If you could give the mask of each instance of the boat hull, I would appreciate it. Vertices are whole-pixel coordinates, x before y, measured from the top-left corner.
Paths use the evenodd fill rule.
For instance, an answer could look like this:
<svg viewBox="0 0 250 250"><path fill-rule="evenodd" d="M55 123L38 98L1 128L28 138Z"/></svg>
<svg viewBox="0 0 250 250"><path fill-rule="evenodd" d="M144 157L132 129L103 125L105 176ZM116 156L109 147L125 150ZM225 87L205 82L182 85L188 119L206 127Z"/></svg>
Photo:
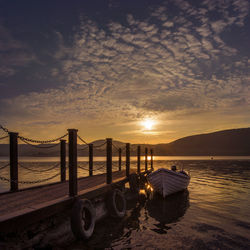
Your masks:
<svg viewBox="0 0 250 250"><path fill-rule="evenodd" d="M190 180L190 176L187 176L189 175L183 173L161 168L148 175L148 180L151 185L155 191L161 194L165 197L168 195L178 192L187 188L189 184Z"/></svg>

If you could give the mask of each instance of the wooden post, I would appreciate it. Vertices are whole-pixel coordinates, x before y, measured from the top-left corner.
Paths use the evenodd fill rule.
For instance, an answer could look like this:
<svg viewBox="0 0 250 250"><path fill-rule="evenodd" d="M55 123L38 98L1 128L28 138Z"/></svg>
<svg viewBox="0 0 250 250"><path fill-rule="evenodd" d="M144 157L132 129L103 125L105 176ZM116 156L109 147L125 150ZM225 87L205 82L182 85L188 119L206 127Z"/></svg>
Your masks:
<svg viewBox="0 0 250 250"><path fill-rule="evenodd" d="M77 185L77 131L79 130L75 129L68 129L69 139L69 162L69 194L71 197L76 196L78 192Z"/></svg>
<svg viewBox="0 0 250 250"><path fill-rule="evenodd" d="M140 157L141 150L141 148L139 145L137 148L137 173L140 173L140 159L141 155Z"/></svg>
<svg viewBox="0 0 250 250"><path fill-rule="evenodd" d="M122 150L123 149L119 148L119 171L121 171L122 155Z"/></svg>
<svg viewBox="0 0 250 250"><path fill-rule="evenodd" d="M61 182L64 182L66 179L66 140L61 140L60 143L60 156L61 172Z"/></svg>
<svg viewBox="0 0 250 250"><path fill-rule="evenodd" d="M149 170L148 169L148 163L147 160L148 162L147 156L148 158L148 148L145 148L145 171Z"/></svg>
<svg viewBox="0 0 250 250"><path fill-rule="evenodd" d="M10 152L9 156L10 164L10 191L17 191L18 189L18 143L17 139L18 137L18 133L10 132L9 133L9 138L10 148L9 146Z"/></svg>
<svg viewBox="0 0 250 250"><path fill-rule="evenodd" d="M151 170L153 170L153 149L150 150L151 158Z"/></svg>
<svg viewBox="0 0 250 250"><path fill-rule="evenodd" d="M93 144L89 144L89 176L92 176L93 174Z"/></svg>
<svg viewBox="0 0 250 250"><path fill-rule="evenodd" d="M112 138L107 138L106 153L106 182L107 184L111 184L112 182Z"/></svg>
<svg viewBox="0 0 250 250"><path fill-rule="evenodd" d="M126 176L129 177L130 171L130 143L126 143Z"/></svg>

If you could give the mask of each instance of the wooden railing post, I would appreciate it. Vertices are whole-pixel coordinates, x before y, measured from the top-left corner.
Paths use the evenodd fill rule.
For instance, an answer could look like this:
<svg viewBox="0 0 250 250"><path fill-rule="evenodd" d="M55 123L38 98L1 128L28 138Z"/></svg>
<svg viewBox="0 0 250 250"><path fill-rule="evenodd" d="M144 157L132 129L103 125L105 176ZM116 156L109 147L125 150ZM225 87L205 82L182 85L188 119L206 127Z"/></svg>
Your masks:
<svg viewBox="0 0 250 250"><path fill-rule="evenodd" d="M89 144L89 176L92 176L93 174L93 144Z"/></svg>
<svg viewBox="0 0 250 250"><path fill-rule="evenodd" d="M126 176L129 177L130 171L130 143L126 143Z"/></svg>
<svg viewBox="0 0 250 250"><path fill-rule="evenodd" d="M9 142L10 148L9 146L10 152L9 156L10 164L10 190L13 191L17 191L18 189L18 143L17 139L18 137L18 133L10 132L9 133Z"/></svg>
<svg viewBox="0 0 250 250"><path fill-rule="evenodd" d="M77 185L77 131L79 130L75 129L68 129L69 143L69 148L68 152L69 156L69 194L71 197L76 196L78 192Z"/></svg>
<svg viewBox="0 0 250 250"><path fill-rule="evenodd" d="M122 155L122 150L123 149L119 148L119 171L121 171Z"/></svg>
<svg viewBox="0 0 250 250"><path fill-rule="evenodd" d="M137 173L140 173L140 159L141 155L140 157L141 152L141 148L139 145L137 148Z"/></svg>
<svg viewBox="0 0 250 250"><path fill-rule="evenodd" d="M148 169L148 158L147 160L148 156L148 148L145 148L145 171L149 170Z"/></svg>
<svg viewBox="0 0 250 250"><path fill-rule="evenodd" d="M64 182L66 179L66 140L61 140L60 143L60 157L61 173L61 182Z"/></svg>
<svg viewBox="0 0 250 250"><path fill-rule="evenodd" d="M151 157L150 161L151 159L151 170L153 170L153 149L150 150Z"/></svg>
<svg viewBox="0 0 250 250"><path fill-rule="evenodd" d="M112 138L107 138L106 141L107 141L106 150L106 158L107 156L106 161L106 182L107 184L111 184L112 182Z"/></svg>

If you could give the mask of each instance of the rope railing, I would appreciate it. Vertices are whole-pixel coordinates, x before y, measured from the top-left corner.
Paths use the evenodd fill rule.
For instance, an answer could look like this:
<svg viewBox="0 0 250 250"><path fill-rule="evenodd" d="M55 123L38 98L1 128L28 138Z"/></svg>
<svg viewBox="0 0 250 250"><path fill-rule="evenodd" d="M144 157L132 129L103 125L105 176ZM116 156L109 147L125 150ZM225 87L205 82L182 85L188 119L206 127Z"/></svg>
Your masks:
<svg viewBox="0 0 250 250"><path fill-rule="evenodd" d="M40 173L47 172L54 169L60 165L60 161L59 163L56 163L55 165L48 169L39 170L35 169L32 169L23 165L19 163L17 164L22 168L28 170L32 172L39 172Z"/></svg>
<svg viewBox="0 0 250 250"><path fill-rule="evenodd" d="M7 164L1 167L0 166L0 170L4 169L10 165L8 162Z"/></svg>

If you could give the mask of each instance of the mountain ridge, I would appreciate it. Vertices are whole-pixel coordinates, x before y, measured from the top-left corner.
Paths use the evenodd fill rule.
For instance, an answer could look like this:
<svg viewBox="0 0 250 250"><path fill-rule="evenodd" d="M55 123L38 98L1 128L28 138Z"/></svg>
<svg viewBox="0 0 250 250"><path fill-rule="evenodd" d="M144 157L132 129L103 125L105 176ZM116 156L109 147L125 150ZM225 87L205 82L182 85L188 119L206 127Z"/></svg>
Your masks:
<svg viewBox="0 0 250 250"><path fill-rule="evenodd" d="M216 156L220 155L221 156L250 156L250 127L248 128L230 129L208 133L193 135L181 138L169 143L153 144L131 144L131 156L136 155L137 146L141 145L141 154L144 154L145 147L152 148L154 151L154 155L171 156L198 156L203 155ZM59 156L60 152L60 147L59 145L52 148L40 150L25 144L19 144L19 156ZM94 146L94 156L104 156L106 151L106 145L103 145L106 139L100 139L92 142ZM114 140L113 143L115 145L113 149L113 154L115 157L118 153L118 147L123 148L123 156L125 153L125 143L120 141ZM78 144L78 156L87 156L89 152L85 144ZM8 144L0 144L0 156L8 156L9 146Z"/></svg>

